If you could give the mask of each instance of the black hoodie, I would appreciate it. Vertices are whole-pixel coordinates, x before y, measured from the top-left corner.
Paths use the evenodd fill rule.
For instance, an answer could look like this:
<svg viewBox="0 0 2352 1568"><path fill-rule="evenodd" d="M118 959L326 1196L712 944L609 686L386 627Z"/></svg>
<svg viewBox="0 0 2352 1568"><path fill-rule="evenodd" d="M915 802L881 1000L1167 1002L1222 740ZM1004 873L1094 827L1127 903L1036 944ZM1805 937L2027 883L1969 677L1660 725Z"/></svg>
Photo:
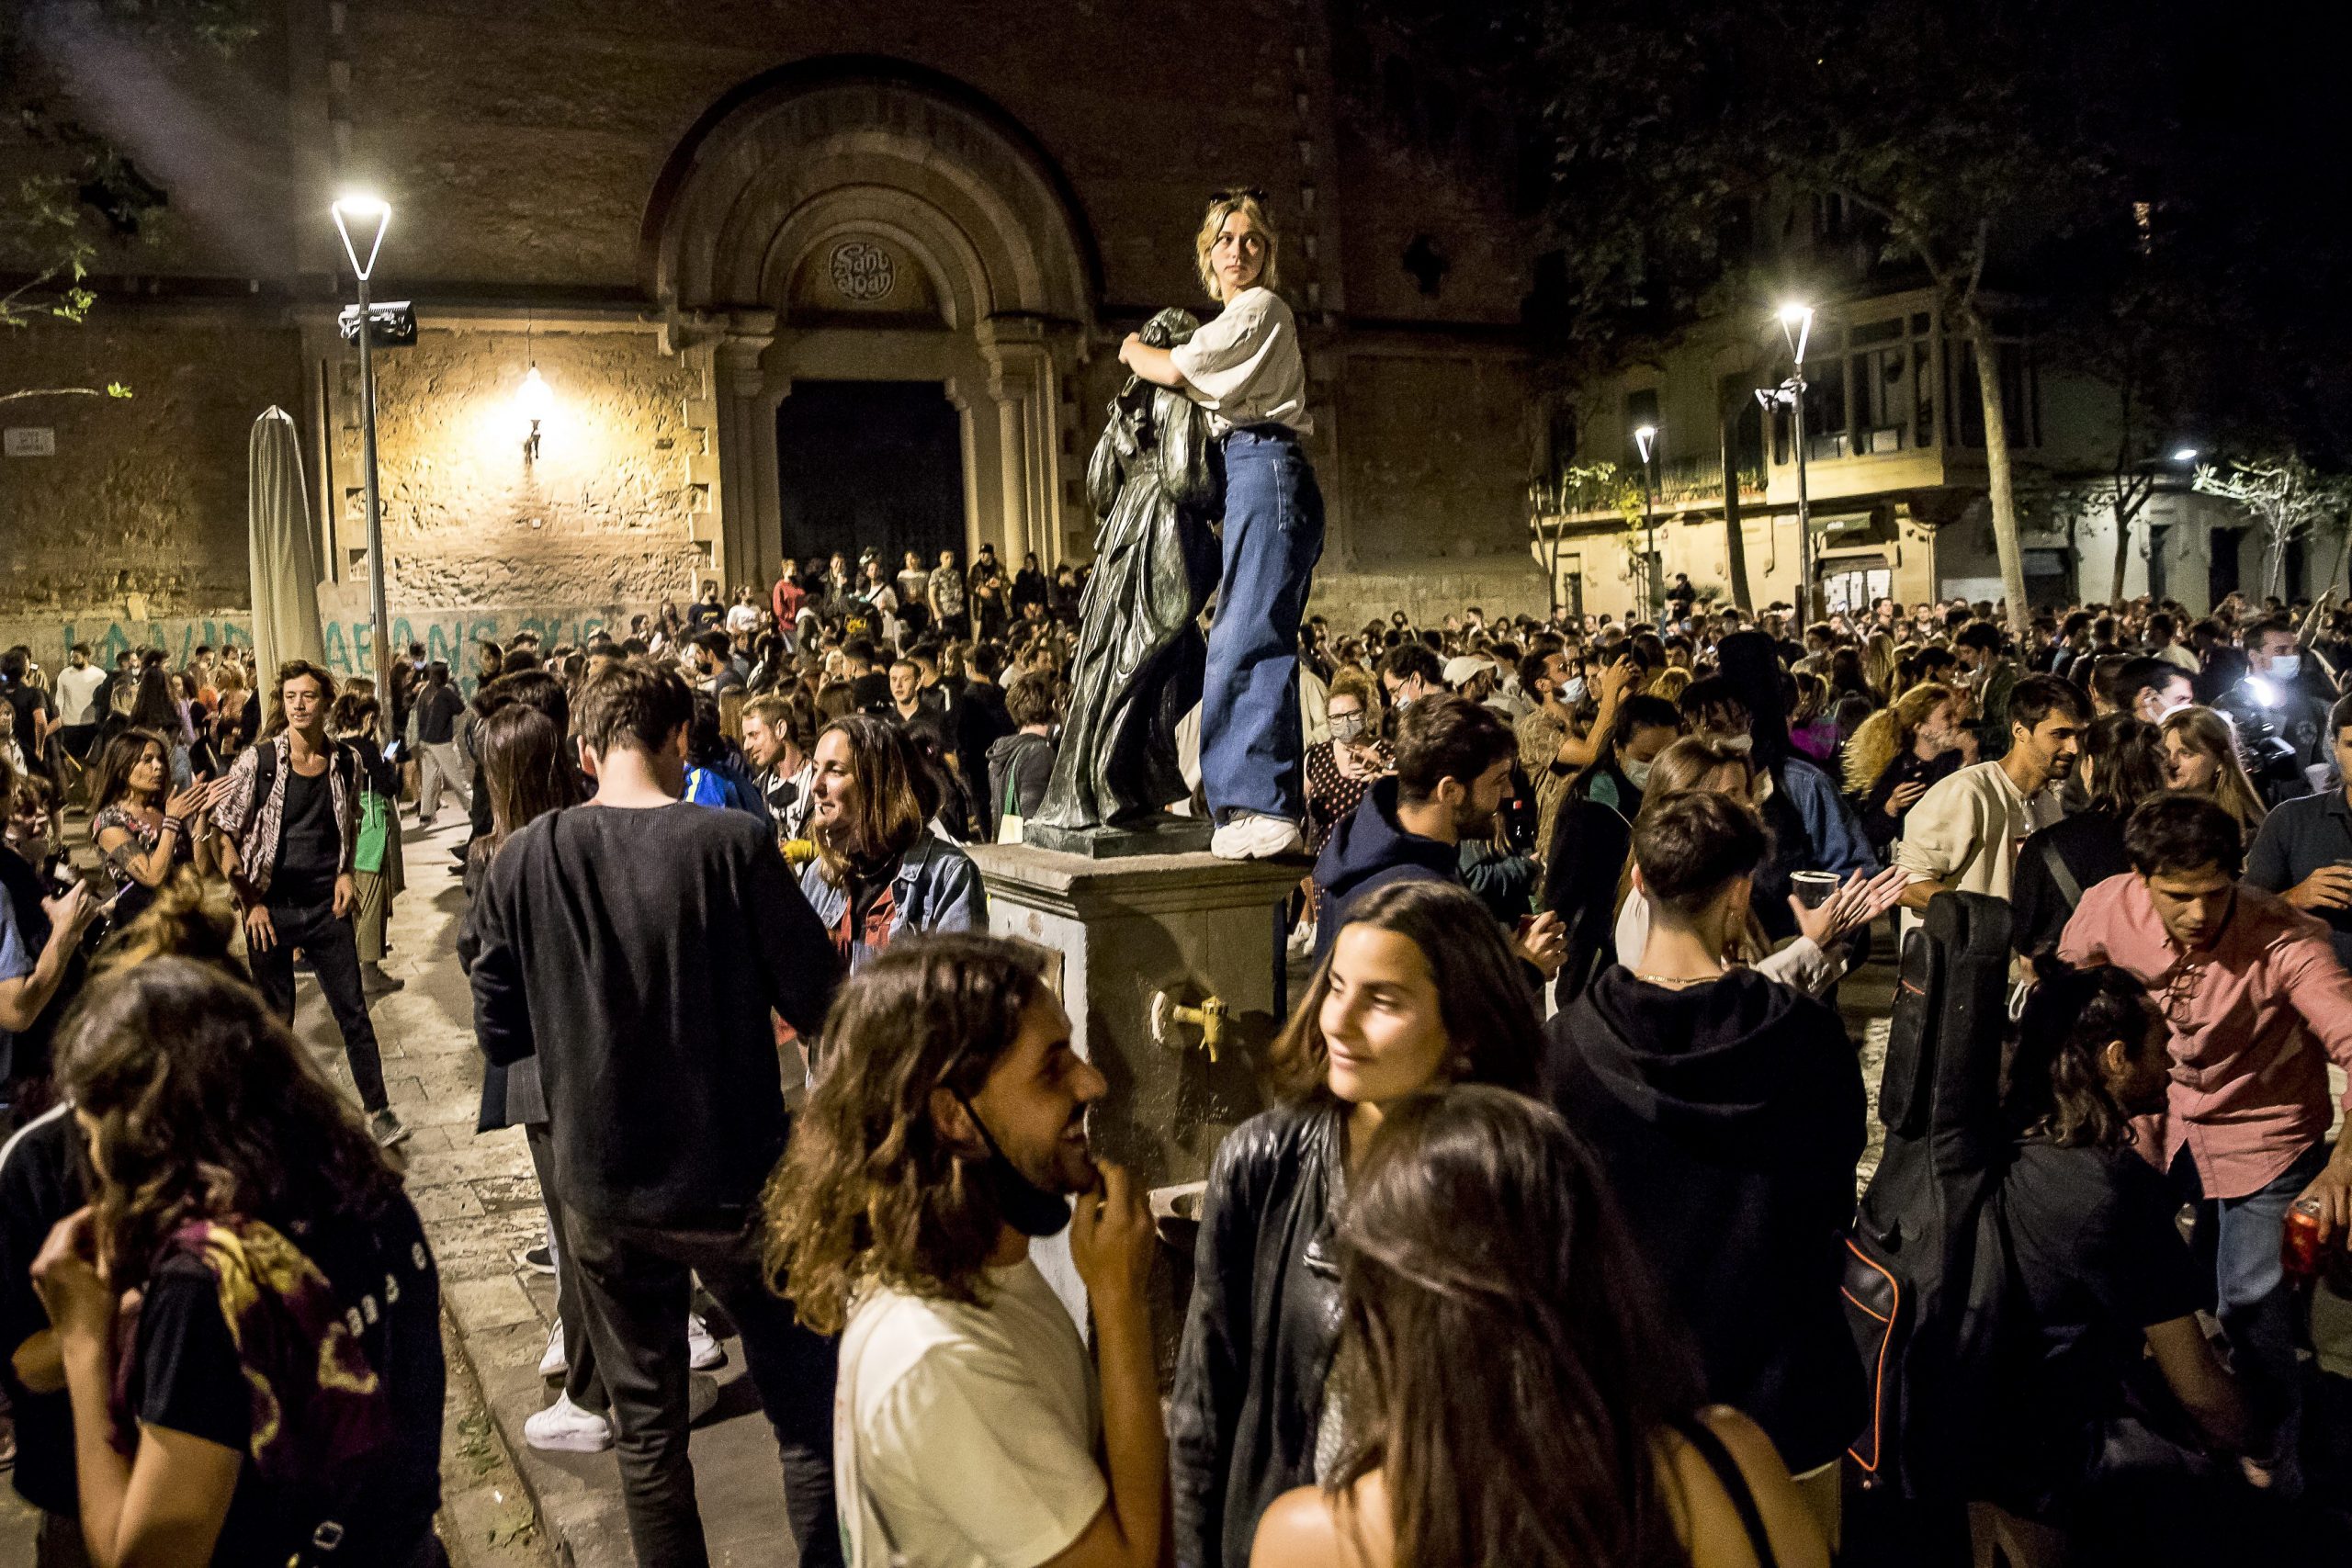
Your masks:
<svg viewBox="0 0 2352 1568"><path fill-rule="evenodd" d="M1459 846L1408 831L1396 821L1399 782L1392 775L1376 781L1352 813L1339 823L1316 862L1313 876L1318 897L1316 957L1319 960L1327 953L1354 898L1374 888L1404 880L1432 880L1462 884Z"/></svg>
<svg viewBox="0 0 2352 1568"><path fill-rule="evenodd" d="M1856 1209L1855 1166L1864 1145L1864 1094L1858 1056L1836 1011L1748 969L1680 990L1639 982L1623 964L1608 968L1548 1029L1544 1091L1606 1172L1628 1225L1699 1344L1708 1398L1736 1406L1758 1421L1793 1472L1833 1461L1859 1430L1864 1416L1864 1375L1842 1312L1840 1236Z"/></svg>

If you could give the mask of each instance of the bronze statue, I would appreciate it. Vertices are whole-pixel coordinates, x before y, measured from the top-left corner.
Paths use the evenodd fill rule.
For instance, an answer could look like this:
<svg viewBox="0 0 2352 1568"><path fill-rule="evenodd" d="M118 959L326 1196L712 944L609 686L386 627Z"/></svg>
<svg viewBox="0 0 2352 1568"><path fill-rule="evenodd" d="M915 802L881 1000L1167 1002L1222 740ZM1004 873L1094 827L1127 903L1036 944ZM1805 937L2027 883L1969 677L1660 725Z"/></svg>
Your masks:
<svg viewBox="0 0 2352 1568"><path fill-rule="evenodd" d="M1163 807L1189 794L1177 764L1176 728L1200 697L1205 645L1197 621L1218 581L1221 553L1211 530L1218 498L1207 414L1182 393L1131 378L1110 406L1110 419L1089 464L1088 492L1102 519L1096 540L1096 560L1081 603L1080 633L1071 665L1069 707L1046 801L1024 827L1024 841L1097 853L1176 846L1184 826L1162 816ZM1188 311L1169 308L1153 316L1140 336L1154 347L1170 347L1190 339L1199 323ZM1142 829L1159 843L1077 842L1082 829Z"/></svg>

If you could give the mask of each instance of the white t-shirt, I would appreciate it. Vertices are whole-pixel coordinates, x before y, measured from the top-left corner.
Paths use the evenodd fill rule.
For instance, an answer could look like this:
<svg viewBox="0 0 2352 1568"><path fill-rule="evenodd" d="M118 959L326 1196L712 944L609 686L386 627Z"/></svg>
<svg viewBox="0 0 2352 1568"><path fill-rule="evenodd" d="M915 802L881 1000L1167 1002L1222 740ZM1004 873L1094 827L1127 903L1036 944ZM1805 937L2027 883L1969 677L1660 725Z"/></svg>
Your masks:
<svg viewBox="0 0 2352 1568"><path fill-rule="evenodd" d="M872 1289L854 1305L842 1341L834 1419L837 1506L848 1568L887 1568L896 1555L912 1568L1034 1568L1069 1548L1109 1500L1108 1483L1094 1454L1100 1437L1100 1404L1094 1369L1069 1314L1033 1262L987 1270L979 1304L922 1298L888 1289Z"/></svg>
<svg viewBox="0 0 2352 1568"><path fill-rule="evenodd" d="M1303 437L1315 428L1306 405L1306 382L1295 318L1288 305L1270 289L1254 286L1235 296L1213 320L1199 328L1189 341L1171 349L1171 360L1187 379L1186 394L1213 413L1212 426L1221 434L1226 427L1272 423L1286 426Z"/></svg>
<svg viewBox="0 0 2352 1568"><path fill-rule="evenodd" d="M77 668L69 667L57 676L57 704L62 726L83 726L96 724L101 719L95 706L97 693L107 679L105 672L91 664Z"/></svg>
<svg viewBox="0 0 2352 1568"><path fill-rule="evenodd" d="M729 634L739 635L755 632L761 625L762 611L755 605L740 604L729 608L723 624Z"/></svg>

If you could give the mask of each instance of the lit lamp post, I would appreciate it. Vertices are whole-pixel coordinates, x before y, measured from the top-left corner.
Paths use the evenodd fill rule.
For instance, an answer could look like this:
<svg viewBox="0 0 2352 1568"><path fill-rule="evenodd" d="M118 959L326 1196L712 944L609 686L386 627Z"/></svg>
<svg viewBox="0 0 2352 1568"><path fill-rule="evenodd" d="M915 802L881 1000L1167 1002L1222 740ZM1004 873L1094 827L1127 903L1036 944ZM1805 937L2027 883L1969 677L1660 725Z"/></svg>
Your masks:
<svg viewBox="0 0 2352 1568"><path fill-rule="evenodd" d="M379 683L387 680L390 656L386 569L382 541L378 481L377 404L373 379L369 281L390 216L389 206L379 198L354 195L334 202L332 212L346 254L357 280L359 325L357 333L361 378L363 458L362 471L367 547L370 581L374 669ZM379 737L389 740L390 704L387 684L379 714ZM366 240L365 261L355 237L355 227Z"/></svg>
<svg viewBox="0 0 2352 1568"><path fill-rule="evenodd" d="M1652 625L1662 630L1664 623L1659 601L1660 571L1656 550L1654 460L1658 432L1654 425L1645 424L1634 429L1634 434L1643 467L1644 509L1646 540L1644 562L1645 597Z"/></svg>
<svg viewBox="0 0 2352 1568"><path fill-rule="evenodd" d="M1781 307L1777 316L1792 354L1793 375L1776 388L1757 389L1756 398L1768 413L1776 404L1791 408L1797 473L1800 589L1798 596L1799 628L1817 618L1814 599L1813 539L1810 527L1807 458L1804 400L1807 385L1804 371L1804 354L1815 313L1813 307L1792 303Z"/></svg>

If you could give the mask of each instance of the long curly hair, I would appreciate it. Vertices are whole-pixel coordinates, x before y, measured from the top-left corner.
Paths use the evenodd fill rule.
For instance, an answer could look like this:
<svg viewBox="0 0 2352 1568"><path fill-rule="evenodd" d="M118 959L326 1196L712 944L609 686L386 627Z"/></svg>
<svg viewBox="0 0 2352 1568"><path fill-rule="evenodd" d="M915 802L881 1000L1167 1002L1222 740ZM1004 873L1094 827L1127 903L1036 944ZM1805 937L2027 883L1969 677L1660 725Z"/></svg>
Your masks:
<svg viewBox="0 0 2352 1568"><path fill-rule="evenodd" d="M1955 694L1951 687L1931 681L1910 687L1891 705L1877 710L1853 732L1846 750L1846 784L1849 792L1866 796L1894 761L1915 744L1917 731L1940 705L1952 700Z"/></svg>
<svg viewBox="0 0 2352 1568"><path fill-rule="evenodd" d="M1363 1422L1330 1485L1334 1495L1377 1469L1390 1496L1396 1568L1507 1563L1534 1568L1663 1568L1690 1562L1678 1539L1659 1441L1669 1422L1700 1404L1694 1365L1589 1155L1553 1109L1505 1089L1474 1084L1395 1106L1372 1141L1341 1229L1342 1363L1364 1383Z"/></svg>
<svg viewBox="0 0 2352 1568"><path fill-rule="evenodd" d="M92 982L78 1002L61 1042L60 1085L80 1111L96 1122L92 1160L100 1176L95 1225L115 1289L140 1286L165 1238L192 1220L251 1216L294 1235L303 1224L349 1213L374 1219L399 1197L401 1184L348 1103L318 1074L304 1049L254 992L212 964L164 955L122 968Z"/></svg>
<svg viewBox="0 0 2352 1568"><path fill-rule="evenodd" d="M951 1146L932 1120L932 1096L944 1087L969 1101L1019 1035L1023 1013L1046 987L1029 954L1007 941L957 932L895 942L839 993L816 1053L819 1077L763 1197L768 1229L764 1258L771 1279L804 1323L821 1335L840 1333L854 1297L870 1282L932 1298L975 1301L987 1258L1001 1234L1001 1212L973 1158Z"/></svg>

